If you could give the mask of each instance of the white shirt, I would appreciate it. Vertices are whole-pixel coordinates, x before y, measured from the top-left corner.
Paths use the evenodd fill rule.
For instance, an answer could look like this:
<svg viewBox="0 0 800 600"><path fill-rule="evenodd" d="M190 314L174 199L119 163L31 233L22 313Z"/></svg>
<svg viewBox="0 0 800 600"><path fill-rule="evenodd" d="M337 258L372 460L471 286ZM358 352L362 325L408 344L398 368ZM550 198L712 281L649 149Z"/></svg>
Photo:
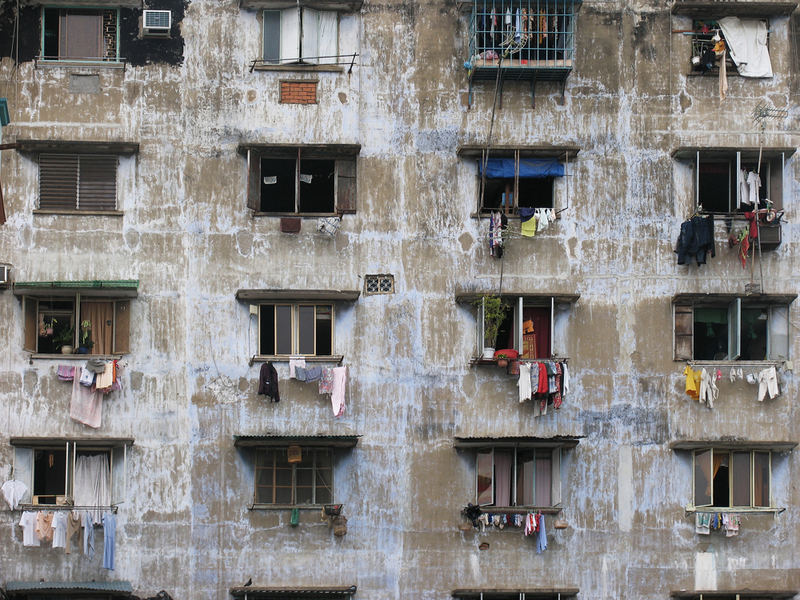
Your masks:
<svg viewBox="0 0 800 600"><path fill-rule="evenodd" d="M24 511L22 514L19 524L23 529L23 546L40 546L40 542L35 532L36 526L36 512L30 511Z"/></svg>
<svg viewBox="0 0 800 600"><path fill-rule="evenodd" d="M752 171L748 174L747 181L749 188L750 195L749 199L749 203L756 207L758 203L759 195L759 190L761 183L759 175L756 172Z"/></svg>
<svg viewBox="0 0 800 600"><path fill-rule="evenodd" d="M18 508L20 502L27 492L27 487L23 482L15 480L11 480L5 482L0 489L2 492L5 499L13 511Z"/></svg>
<svg viewBox="0 0 800 600"><path fill-rule="evenodd" d="M66 537L68 513L62 510L60 511L55 511L54 513L52 525L54 530L52 545L54 548L59 547L66 548Z"/></svg>

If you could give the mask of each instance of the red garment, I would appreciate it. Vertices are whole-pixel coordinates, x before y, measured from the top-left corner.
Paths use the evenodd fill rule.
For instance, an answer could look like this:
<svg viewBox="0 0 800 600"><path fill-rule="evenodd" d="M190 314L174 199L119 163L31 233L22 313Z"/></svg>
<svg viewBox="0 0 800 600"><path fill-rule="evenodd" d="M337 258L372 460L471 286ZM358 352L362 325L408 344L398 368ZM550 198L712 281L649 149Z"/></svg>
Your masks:
<svg viewBox="0 0 800 600"><path fill-rule="evenodd" d="M537 393L542 394L548 394L548 376L547 372L546 367L543 363L539 362L538 365L539 373L538 382Z"/></svg>
<svg viewBox="0 0 800 600"><path fill-rule="evenodd" d="M553 396L553 404L555 409L559 409L562 403L562 377L563 371L560 363L555 363L556 373L556 391Z"/></svg>

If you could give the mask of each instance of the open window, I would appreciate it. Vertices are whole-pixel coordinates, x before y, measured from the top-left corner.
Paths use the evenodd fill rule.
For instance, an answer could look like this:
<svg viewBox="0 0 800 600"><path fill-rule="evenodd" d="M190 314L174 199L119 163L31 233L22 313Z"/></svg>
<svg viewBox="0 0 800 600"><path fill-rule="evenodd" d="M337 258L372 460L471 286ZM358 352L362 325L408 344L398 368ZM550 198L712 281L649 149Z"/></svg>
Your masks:
<svg viewBox="0 0 800 600"><path fill-rule="evenodd" d="M483 507L533 509L552 508L561 505L561 462L564 449L576 447L578 440L574 438L543 439L539 438L508 438L490 439L456 438L455 447L475 453L475 504Z"/></svg>
<svg viewBox="0 0 800 600"><path fill-rule="evenodd" d="M137 295L138 280L116 280L118 281L50 282L16 282L13 291L22 301L24 320L24 349L35 354L45 355L78 353L96 355L115 355L129 352L131 299Z"/></svg>
<svg viewBox="0 0 800 600"><path fill-rule="evenodd" d="M673 301L674 341L674 360L723 361L745 360L749 361L784 360L789 359L789 306L795 296L775 296L743 297L683 294L675 297Z"/></svg>
<svg viewBox="0 0 800 600"><path fill-rule="evenodd" d="M119 62L119 8L83 8L51 6L43 6L41 19L42 25L41 48L41 59L47 61L110 62Z"/></svg>
<svg viewBox="0 0 800 600"><path fill-rule="evenodd" d="M329 436L307 437L271 436L235 436L235 445L246 450L248 461L252 461L254 475L252 508L319 507L336 502L334 491L334 472L338 454L357 446L358 436Z"/></svg>
<svg viewBox="0 0 800 600"><path fill-rule="evenodd" d="M263 60L267 63L277 64L286 63L333 64L338 63L338 13L334 11L318 10L298 5L290 8L263 11Z"/></svg>
<svg viewBox="0 0 800 600"><path fill-rule="evenodd" d="M494 340L487 340L482 295L469 292L456 294L457 301L473 303L476 311L476 356L480 356L484 347L491 347L497 349L513 349L517 351L520 359L544 359L566 356L567 343L567 326L571 305L578 300L579 295L517 295L513 293L504 293L501 297L507 310Z"/></svg>
<svg viewBox="0 0 800 600"><path fill-rule="evenodd" d="M11 443L14 447L14 479L24 482L28 490L21 504L48 505L64 505L69 504L82 508L99 510L123 503L126 499L128 446L133 444L133 439L109 439L83 440L36 438L12 438Z"/></svg>
<svg viewBox="0 0 800 600"><path fill-rule="evenodd" d="M568 190L566 178L570 162L578 152L578 148L493 148L486 154L485 148L474 146L461 146L458 151L459 156L475 159L477 179L478 209L479 213L487 214L494 211L499 211L516 216L521 208L555 208L559 205L568 205Z"/></svg>
<svg viewBox="0 0 800 600"><path fill-rule="evenodd" d="M320 216L356 212L356 158L361 146L332 145L328 146L278 147L241 147L247 153L248 169L248 207L257 213Z"/></svg>

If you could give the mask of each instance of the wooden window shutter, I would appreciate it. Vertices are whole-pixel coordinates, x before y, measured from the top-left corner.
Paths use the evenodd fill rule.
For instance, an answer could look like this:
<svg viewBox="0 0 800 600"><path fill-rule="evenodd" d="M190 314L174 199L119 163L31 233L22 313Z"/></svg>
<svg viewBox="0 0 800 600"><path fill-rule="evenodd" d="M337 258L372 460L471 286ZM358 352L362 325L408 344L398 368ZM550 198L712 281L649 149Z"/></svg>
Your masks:
<svg viewBox="0 0 800 600"><path fill-rule="evenodd" d="M118 156L80 155L79 160L79 173L78 210L116 210L116 179Z"/></svg>
<svg viewBox="0 0 800 600"><path fill-rule="evenodd" d="M114 334L113 353L117 354L129 352L130 328L130 301L128 300L114 302Z"/></svg>
<svg viewBox="0 0 800 600"><path fill-rule="evenodd" d="M66 58L85 59L89 58L98 59L102 57L103 29L103 20L101 11L88 9L88 10L68 9L61 12L61 23L59 41L59 58Z"/></svg>
<svg viewBox="0 0 800 600"><path fill-rule="evenodd" d="M39 192L40 198L39 209L75 209L77 205L78 181L78 170L79 160L77 155L69 154L39 154Z"/></svg>
<svg viewBox="0 0 800 600"><path fill-rule="evenodd" d="M694 327L693 306L690 304L676 304L673 306L674 314L674 360L691 360L693 357L693 331Z"/></svg>
<svg viewBox="0 0 800 600"><path fill-rule="evenodd" d="M254 211L259 211L261 207L261 200L260 196L261 188L260 182L261 176L261 158L259 154L253 150L248 150L247 159L248 172L247 183L247 207Z"/></svg>
<svg viewBox="0 0 800 600"><path fill-rule="evenodd" d="M356 212L356 158L345 160L336 160L337 184L337 212L341 214L351 214Z"/></svg>
<svg viewBox="0 0 800 600"><path fill-rule="evenodd" d="M38 302L35 298L27 297L23 297L24 313L24 350L32 352L36 352L37 348L37 324Z"/></svg>

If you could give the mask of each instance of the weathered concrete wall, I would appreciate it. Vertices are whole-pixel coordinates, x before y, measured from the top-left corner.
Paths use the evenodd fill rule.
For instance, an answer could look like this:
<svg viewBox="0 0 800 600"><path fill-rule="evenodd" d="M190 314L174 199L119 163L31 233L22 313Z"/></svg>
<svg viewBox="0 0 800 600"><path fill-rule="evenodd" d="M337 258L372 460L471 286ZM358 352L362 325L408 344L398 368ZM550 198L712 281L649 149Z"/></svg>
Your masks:
<svg viewBox="0 0 800 600"><path fill-rule="evenodd" d="M716 78L687 77L688 37L669 33L688 24L663 2L584 2L577 20L575 69L568 79L562 104L559 84L539 82L533 110L528 85L508 83L494 123L493 143L578 145L581 153L557 191L561 220L533 239L511 239L502 263L490 256L484 240L488 221L475 219L475 164L455 155L457 144L485 142L493 104L493 85L477 84L472 108L467 108L467 22L451 2L366 1L359 16L342 19L340 48L360 54L352 73L248 71L260 51L261 17L232 0L193 0L181 20L182 60L142 61L123 70L36 68L30 60L0 62L0 96L8 97L12 119L2 138L138 141L140 153L120 163L118 197L123 217L37 215L37 165L30 155L4 151L0 165L8 222L0 228L0 261L11 262L16 280L139 279L123 393L104 402L103 429L92 432L68 418L69 389L54 378L58 361L30 358L22 349L22 307L9 290L0 294L0 316L6 342L0 355L0 466L12 463L11 436L133 436L127 501L119 510L116 572L107 573L80 555L23 547L18 512L1 511L0 580L124 578L143 594L166 588L175 598L227 599L227 590L251 577L257 585L359 585L357 599L409 598L445 600L453 588L580 587L582 598L666 599L673 588L800 588L797 452L775 459L773 492L786 513L744 517L739 538L699 537L683 507L691 502L691 458L667 447L672 440L732 437L753 440L798 440L797 379L786 371L780 398L758 404L753 386L723 380L712 412L683 395L682 363L672 361L670 298L680 292L742 293L751 276L726 247L724 226L717 225L717 256L702 268L678 266L672 250L682 221L693 211L690 173L670 155L679 146L798 146L797 51L787 17L770 21L771 81L730 77L728 99L719 102ZM271 405L256 395L256 323L234 294L240 288L360 289L365 273L395 275L396 293L337 307L335 347L351 370L347 414L335 420L327 403L307 386L287 380L287 365L278 363L282 401ZM517 402L515 381L493 367L468 367L475 343L473 310L454 301L457 287L494 288L502 288L581 295L566 317L564 354L570 357L571 392L561 410L534 420L531 405ZM453 449L453 436L584 435L562 464L565 530L551 531L549 549L540 555L518 531L463 532L459 510L474 497L473 455ZM357 213L345 216L335 238L316 233L314 219L305 219L299 235L282 234L276 217L252 217L245 205L246 160L236 149L240 143L359 143ZM359 446L335 461L336 498L349 518L347 537L337 539L314 512L302 512L299 528L289 528L289 511L251 511L253 458L233 448L233 434L361 434ZM783 245L762 258L766 293L796 293L800 243L797 158L787 162ZM318 78L318 105L279 105L279 80ZM761 139L750 115L764 101L793 115L768 125ZM70 76L83 73L98 76L99 94L69 94ZM800 356L797 303L791 307L791 356Z"/></svg>

